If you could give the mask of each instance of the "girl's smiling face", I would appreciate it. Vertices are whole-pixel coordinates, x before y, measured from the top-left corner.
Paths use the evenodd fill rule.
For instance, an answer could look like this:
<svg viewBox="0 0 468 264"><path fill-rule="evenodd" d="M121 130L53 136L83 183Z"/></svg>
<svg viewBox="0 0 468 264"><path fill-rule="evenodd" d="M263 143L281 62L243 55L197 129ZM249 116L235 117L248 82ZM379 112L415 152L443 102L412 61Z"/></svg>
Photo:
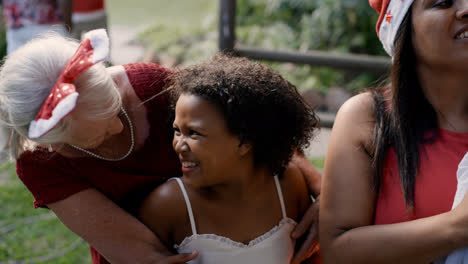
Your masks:
<svg viewBox="0 0 468 264"><path fill-rule="evenodd" d="M419 61L424 64L431 66L446 66L465 67L468 60L468 0L415 0L412 9L413 43L415 52Z"/></svg>
<svg viewBox="0 0 468 264"><path fill-rule="evenodd" d="M174 132L173 147L178 155L182 165L183 176L187 183L195 187L205 187L223 183L230 180L230 177L239 165L245 153L238 137L229 131L226 121L217 106L199 96L187 94L182 94L177 101L175 112L175 119L173 124Z"/></svg>

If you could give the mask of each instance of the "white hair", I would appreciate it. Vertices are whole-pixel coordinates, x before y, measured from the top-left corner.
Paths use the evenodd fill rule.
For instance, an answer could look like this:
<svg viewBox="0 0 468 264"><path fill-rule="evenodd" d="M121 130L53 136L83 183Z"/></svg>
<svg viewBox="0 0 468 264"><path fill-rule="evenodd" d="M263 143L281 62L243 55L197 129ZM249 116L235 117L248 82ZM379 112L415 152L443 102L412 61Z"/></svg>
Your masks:
<svg viewBox="0 0 468 264"><path fill-rule="evenodd" d="M0 118L2 123L11 128L10 145L10 151L11 157L16 159L24 150L35 148L38 143L47 144L62 143L68 140L73 119L101 120L113 117L119 112L121 105L121 98L110 75L102 63L96 64L78 77L74 82L76 89L79 94L77 105L72 114L64 118L59 124L46 134L34 140L28 139L28 131L30 123L35 117L57 80L65 65L75 52L78 46L76 41L52 33L48 33L29 42L8 56L0 70Z"/></svg>

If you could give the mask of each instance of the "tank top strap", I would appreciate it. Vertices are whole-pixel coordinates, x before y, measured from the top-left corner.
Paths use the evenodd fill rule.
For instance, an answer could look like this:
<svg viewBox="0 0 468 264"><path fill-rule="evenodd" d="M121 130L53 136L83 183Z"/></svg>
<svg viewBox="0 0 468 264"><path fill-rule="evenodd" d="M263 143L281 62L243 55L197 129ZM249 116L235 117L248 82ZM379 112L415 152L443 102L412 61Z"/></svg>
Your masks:
<svg viewBox="0 0 468 264"><path fill-rule="evenodd" d="M283 195L281 188L281 186L277 175L274 175L275 184L276 186L277 192L279 199L281 207L283 218L283 219L287 218L287 217L284 200Z"/></svg>
<svg viewBox="0 0 468 264"><path fill-rule="evenodd" d="M187 210L188 212L191 225L191 227L193 235L196 235L197 233L194 217L191 204L187 193L183 183L181 179L176 177L168 179L171 180L176 180L183 194L186 204Z"/></svg>

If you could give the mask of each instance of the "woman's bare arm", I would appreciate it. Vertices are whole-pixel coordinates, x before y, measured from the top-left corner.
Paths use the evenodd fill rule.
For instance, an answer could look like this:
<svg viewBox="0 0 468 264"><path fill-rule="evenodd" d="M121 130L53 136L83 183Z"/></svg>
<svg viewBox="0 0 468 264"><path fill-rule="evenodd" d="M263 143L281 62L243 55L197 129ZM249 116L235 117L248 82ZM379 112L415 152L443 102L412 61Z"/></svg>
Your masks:
<svg viewBox="0 0 468 264"><path fill-rule="evenodd" d="M185 254L173 256L164 246L152 231L150 231L147 227L95 189L87 189L56 203L48 204L48 206L66 226L89 243L109 261L114 264L123 263L139 263L143 264L156 263L184 263L195 257L193 254Z"/></svg>
<svg viewBox="0 0 468 264"><path fill-rule="evenodd" d="M356 96L349 100L340 110L337 116L331 137L326 161L322 189L320 209L320 242L324 263L428 263L464 245L467 240L461 237L461 228L457 219L462 219L462 215L454 211L422 219L402 223L387 225L372 225L376 200L376 195L371 186L373 171L371 164L371 159L366 150L371 141L374 123L373 112L373 99L369 93Z"/></svg>

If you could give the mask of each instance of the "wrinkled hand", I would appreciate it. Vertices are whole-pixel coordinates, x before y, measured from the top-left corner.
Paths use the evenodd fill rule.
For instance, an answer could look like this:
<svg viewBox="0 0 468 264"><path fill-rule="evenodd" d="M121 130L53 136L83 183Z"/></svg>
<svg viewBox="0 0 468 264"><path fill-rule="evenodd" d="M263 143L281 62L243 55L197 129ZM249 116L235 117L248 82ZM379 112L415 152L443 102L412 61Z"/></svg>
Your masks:
<svg viewBox="0 0 468 264"><path fill-rule="evenodd" d="M152 263L156 264L183 264L189 261L194 259L198 256L198 252L196 251L192 252L194 253L185 253L176 255L166 256L163 257L159 259L155 262Z"/></svg>
<svg viewBox="0 0 468 264"><path fill-rule="evenodd" d="M300 247L296 252L291 262L293 264L300 263L313 255L316 251L316 247L318 240L318 220L319 206L320 196L318 196L315 202L308 209L301 220L293 231L291 235L293 239L297 239L304 236L305 240Z"/></svg>

